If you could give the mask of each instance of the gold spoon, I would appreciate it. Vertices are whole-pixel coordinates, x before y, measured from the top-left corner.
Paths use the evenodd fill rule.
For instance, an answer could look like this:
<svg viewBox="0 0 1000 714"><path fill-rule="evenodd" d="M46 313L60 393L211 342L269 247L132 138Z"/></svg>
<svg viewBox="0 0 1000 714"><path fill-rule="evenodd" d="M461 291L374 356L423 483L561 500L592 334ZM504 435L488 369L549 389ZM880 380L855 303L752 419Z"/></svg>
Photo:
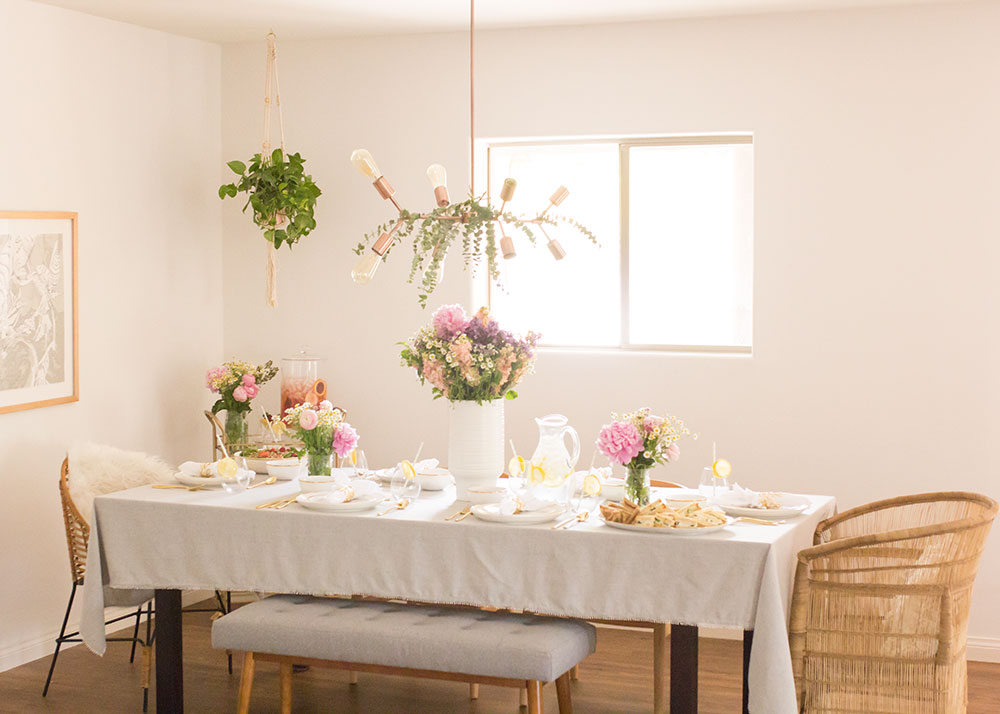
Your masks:
<svg viewBox="0 0 1000 714"><path fill-rule="evenodd" d="M406 508L410 503L410 499L403 499L395 504L394 504L389 508L377 514L379 516L387 515L386 514L395 510L400 510Z"/></svg>
<svg viewBox="0 0 1000 714"><path fill-rule="evenodd" d="M248 487L248 490L262 486L270 485L276 482L277 478L276 476L271 476L263 481L252 485Z"/></svg>
<svg viewBox="0 0 1000 714"><path fill-rule="evenodd" d="M768 520L749 517L740 517L735 519L735 522L742 522L763 525L775 526L785 524L786 520Z"/></svg>
<svg viewBox="0 0 1000 714"><path fill-rule="evenodd" d="M571 528L580 523L586 521L589 517L589 512L585 511L576 515L576 517L563 525L562 524L562 529L566 530Z"/></svg>
<svg viewBox="0 0 1000 714"><path fill-rule="evenodd" d="M471 506L466 506L466 507L448 516L443 520L450 521L459 517L465 515L471 511Z"/></svg>
<svg viewBox="0 0 1000 714"><path fill-rule="evenodd" d="M177 484L153 484L151 488L160 489L181 489L191 491L198 491L203 490L204 487L200 486L192 486Z"/></svg>

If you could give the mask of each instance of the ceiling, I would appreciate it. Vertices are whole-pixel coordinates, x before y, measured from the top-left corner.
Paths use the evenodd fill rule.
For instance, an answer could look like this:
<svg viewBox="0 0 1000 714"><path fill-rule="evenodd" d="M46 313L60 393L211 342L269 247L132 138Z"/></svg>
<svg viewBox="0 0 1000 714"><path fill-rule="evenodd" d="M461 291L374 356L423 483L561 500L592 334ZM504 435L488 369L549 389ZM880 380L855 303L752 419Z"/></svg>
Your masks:
<svg viewBox="0 0 1000 714"><path fill-rule="evenodd" d="M43 3L214 42L236 42L258 40L271 28L283 39L303 39L335 36L459 30L468 26L468 0L39 0ZM714 15L947 2L954 0L476 0L477 27L517 27L586 24Z"/></svg>

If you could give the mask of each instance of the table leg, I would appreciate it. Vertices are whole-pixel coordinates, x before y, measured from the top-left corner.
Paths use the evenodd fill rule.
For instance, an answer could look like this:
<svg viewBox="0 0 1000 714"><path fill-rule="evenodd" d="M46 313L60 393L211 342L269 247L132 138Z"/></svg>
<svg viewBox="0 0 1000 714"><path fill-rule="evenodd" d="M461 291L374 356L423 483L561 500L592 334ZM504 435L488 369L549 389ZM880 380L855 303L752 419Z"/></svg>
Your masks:
<svg viewBox="0 0 1000 714"><path fill-rule="evenodd" d="M749 714L749 688L748 679L750 658L752 647L754 630L744 630L743 642L743 714Z"/></svg>
<svg viewBox="0 0 1000 714"><path fill-rule="evenodd" d="M184 709L183 696L181 592L181 590L156 589L155 594L155 620L156 668L156 714L183 714Z"/></svg>
<svg viewBox="0 0 1000 714"><path fill-rule="evenodd" d="M653 693L653 714L668 714L667 691L668 660L667 651L667 642L668 624L656 623L653 629L653 668L654 672Z"/></svg>
<svg viewBox="0 0 1000 714"><path fill-rule="evenodd" d="M671 625L670 637L670 714L697 714L698 710L698 627L686 625Z"/></svg>

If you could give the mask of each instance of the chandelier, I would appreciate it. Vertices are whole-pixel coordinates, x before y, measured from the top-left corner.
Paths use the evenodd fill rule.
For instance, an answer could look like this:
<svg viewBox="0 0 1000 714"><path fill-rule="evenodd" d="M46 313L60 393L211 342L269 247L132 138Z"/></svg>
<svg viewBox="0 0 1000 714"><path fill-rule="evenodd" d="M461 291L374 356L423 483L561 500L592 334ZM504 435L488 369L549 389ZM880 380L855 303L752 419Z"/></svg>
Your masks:
<svg viewBox="0 0 1000 714"><path fill-rule="evenodd" d="M475 0L470 1L469 51L470 119L470 189L468 199L452 204L447 187L447 173L444 166L434 163L426 171L437 207L429 212L412 212L403 208L395 198L395 191L376 163L370 152L364 149L355 149L350 159L352 165L370 181L378 194L393 205L398 215L367 234L354 250L360 257L352 271L352 279L359 284L369 283L393 246L412 237L413 255L408 281L413 283L420 274L419 302L425 306L428 297L441 282L445 258L454 244L460 240L465 264L475 267L485 254L489 276L493 281L499 280L498 252L507 261L517 255L512 233L521 233L534 245L538 240L537 230L545 240L554 260L562 260L567 252L558 240L551 237L546 229L563 224L571 226L596 245L597 241L593 233L574 219L557 214L551 210L561 205L570 193L564 185L556 188L544 209L532 215L514 214L506 209L514 196L518 181L511 177L505 179L499 193L500 207L494 209L488 197L475 195L475 81L474 76Z"/></svg>

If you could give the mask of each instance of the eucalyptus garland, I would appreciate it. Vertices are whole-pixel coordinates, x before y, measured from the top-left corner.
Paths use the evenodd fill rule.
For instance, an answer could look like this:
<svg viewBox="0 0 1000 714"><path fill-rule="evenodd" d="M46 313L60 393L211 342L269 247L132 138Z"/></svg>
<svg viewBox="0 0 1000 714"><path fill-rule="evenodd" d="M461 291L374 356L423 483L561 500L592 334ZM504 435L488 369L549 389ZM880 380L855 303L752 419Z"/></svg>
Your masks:
<svg viewBox="0 0 1000 714"><path fill-rule="evenodd" d="M397 218L382 224L364 235L364 239L353 250L359 255L382 234L388 232L399 222L394 235L393 246L411 238L413 253L407 283L415 283L419 272L418 303L425 308L429 297L438 286L440 272L447 254L460 241L464 267L477 270L485 254L488 276L495 281L499 280L497 225L501 221L524 235L533 244L537 244L537 237L532 227L541 224L556 226L562 224L571 226L594 244L599 245L595 234L577 221L569 217L544 214L528 219L507 212L503 213L477 198L471 196L464 201L437 208L429 213L420 214L401 209Z"/></svg>

